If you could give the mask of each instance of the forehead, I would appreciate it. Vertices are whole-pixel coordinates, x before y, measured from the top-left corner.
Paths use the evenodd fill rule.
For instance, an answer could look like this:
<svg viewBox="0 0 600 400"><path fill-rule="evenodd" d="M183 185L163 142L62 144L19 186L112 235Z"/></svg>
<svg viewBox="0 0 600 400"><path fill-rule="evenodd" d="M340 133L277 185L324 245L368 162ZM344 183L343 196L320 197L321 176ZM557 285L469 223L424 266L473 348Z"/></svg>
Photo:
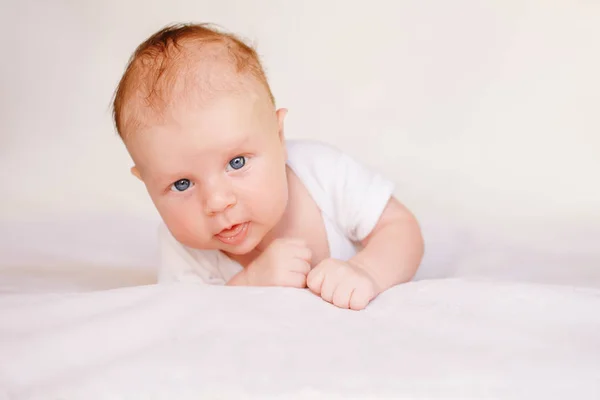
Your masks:
<svg viewBox="0 0 600 400"><path fill-rule="evenodd" d="M243 146L259 145L265 134L274 134L273 130L277 128L274 108L262 95L252 92L241 93L230 93L219 96L204 104L199 105L193 102L181 102L170 108L159 120L148 119L128 141L127 146L137 166L148 171L169 169L178 165L221 156Z"/></svg>

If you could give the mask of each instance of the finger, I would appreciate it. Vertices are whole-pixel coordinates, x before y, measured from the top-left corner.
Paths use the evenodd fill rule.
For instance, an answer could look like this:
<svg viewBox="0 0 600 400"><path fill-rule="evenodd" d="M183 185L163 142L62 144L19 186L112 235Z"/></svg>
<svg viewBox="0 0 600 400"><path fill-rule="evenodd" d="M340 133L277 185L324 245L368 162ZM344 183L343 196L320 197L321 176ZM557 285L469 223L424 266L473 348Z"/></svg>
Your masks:
<svg viewBox="0 0 600 400"><path fill-rule="evenodd" d="M286 271L280 274L279 278L274 281L274 286L287 287L293 287L306 288L306 277L304 274L292 271Z"/></svg>
<svg viewBox="0 0 600 400"><path fill-rule="evenodd" d="M305 288L307 287L306 282L307 282L306 278L306 274L295 272L293 272L290 276L289 280L290 286L298 288Z"/></svg>
<svg viewBox="0 0 600 400"><path fill-rule="evenodd" d="M294 257L310 263L312 259L312 251L307 247L303 247L299 246L294 249L293 254Z"/></svg>
<svg viewBox="0 0 600 400"><path fill-rule="evenodd" d="M293 259L289 261L288 265L289 271L291 271L301 273L306 277L306 275L310 272L311 268L310 264L306 261L299 259Z"/></svg>
<svg viewBox="0 0 600 400"><path fill-rule="evenodd" d="M365 308L369 303L372 299L373 295L372 296L372 291L365 286L360 286L355 289L351 295L349 303L352 310L361 310Z"/></svg>
<svg viewBox="0 0 600 400"><path fill-rule="evenodd" d="M321 297L326 301L332 303L335 290L342 281L343 277L340 273L340 269L330 269L325 275L323 279L323 283L321 289Z"/></svg>
<svg viewBox="0 0 600 400"><path fill-rule="evenodd" d="M307 276L307 285L310 290L315 294L320 295L324 277L324 269L321 267L316 267L309 272Z"/></svg>
<svg viewBox="0 0 600 400"><path fill-rule="evenodd" d="M332 300L334 305L338 307L347 309L350 308L350 300L354 291L356 286L355 284L356 282L352 279L343 279L336 288L334 292Z"/></svg>

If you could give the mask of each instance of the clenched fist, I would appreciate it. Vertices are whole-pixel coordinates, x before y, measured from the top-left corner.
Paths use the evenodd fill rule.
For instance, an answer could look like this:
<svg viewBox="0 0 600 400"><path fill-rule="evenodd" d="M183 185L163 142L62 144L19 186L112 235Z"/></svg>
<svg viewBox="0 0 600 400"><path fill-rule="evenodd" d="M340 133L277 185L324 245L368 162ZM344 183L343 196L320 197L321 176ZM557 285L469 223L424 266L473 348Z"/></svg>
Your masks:
<svg viewBox="0 0 600 400"><path fill-rule="evenodd" d="M306 288L306 278L311 268L310 262L312 257L312 252L306 245L304 241L296 239L282 238L273 241L264 252L259 255L253 262L248 265L245 272L247 281L249 286L281 286L301 288Z"/></svg>
<svg viewBox="0 0 600 400"><path fill-rule="evenodd" d="M340 308L347 308L355 310L363 310L377 294L376 284L368 273L361 268L350 263L335 259L329 258L319 263L316 267L309 272L307 279L307 285L310 290L321 297L326 301L331 303Z"/></svg>

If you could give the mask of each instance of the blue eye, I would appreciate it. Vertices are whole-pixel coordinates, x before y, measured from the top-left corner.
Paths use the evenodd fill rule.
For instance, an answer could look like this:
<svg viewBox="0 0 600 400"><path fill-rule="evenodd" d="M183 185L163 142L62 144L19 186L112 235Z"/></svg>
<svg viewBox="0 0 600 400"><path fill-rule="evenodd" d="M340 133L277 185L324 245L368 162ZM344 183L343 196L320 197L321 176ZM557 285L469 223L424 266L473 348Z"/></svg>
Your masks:
<svg viewBox="0 0 600 400"><path fill-rule="evenodd" d="M229 166L235 170L237 170L243 167L245 167L244 166L246 162L246 158L243 156L239 156L234 158L229 162Z"/></svg>
<svg viewBox="0 0 600 400"><path fill-rule="evenodd" d="M187 179L181 179L172 184L171 189L173 191L183 192L184 191L188 189L192 186L192 183Z"/></svg>

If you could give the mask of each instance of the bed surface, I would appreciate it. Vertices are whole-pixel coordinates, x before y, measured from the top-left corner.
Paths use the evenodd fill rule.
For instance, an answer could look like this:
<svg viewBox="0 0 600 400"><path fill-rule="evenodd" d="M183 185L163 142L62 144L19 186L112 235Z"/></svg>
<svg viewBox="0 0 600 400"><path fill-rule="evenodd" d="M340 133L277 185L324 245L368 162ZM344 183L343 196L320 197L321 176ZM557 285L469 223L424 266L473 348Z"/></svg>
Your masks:
<svg viewBox="0 0 600 400"><path fill-rule="evenodd" d="M276 288L197 287L186 285L155 285L154 223L116 223L84 220L70 224L8 226L4 233L0 257L0 399L59 399L312 398L513 398L600 399L600 288L593 285L555 284L467 277L425 277L382 294L363 312L340 310L303 290ZM438 246L434 263L460 259ZM506 269L525 266L515 262Z"/></svg>
<svg viewBox="0 0 600 400"><path fill-rule="evenodd" d="M292 289L211 287L203 290L185 285L165 286L152 285L79 293L8 294L0 297L0 392L8 399L95 398L215 398L216 394L227 398L333 398L337 396L413 398L598 398L600 391L600 290L556 286L449 279L410 283L384 293L363 312L343 311L327 304L306 291Z"/></svg>

